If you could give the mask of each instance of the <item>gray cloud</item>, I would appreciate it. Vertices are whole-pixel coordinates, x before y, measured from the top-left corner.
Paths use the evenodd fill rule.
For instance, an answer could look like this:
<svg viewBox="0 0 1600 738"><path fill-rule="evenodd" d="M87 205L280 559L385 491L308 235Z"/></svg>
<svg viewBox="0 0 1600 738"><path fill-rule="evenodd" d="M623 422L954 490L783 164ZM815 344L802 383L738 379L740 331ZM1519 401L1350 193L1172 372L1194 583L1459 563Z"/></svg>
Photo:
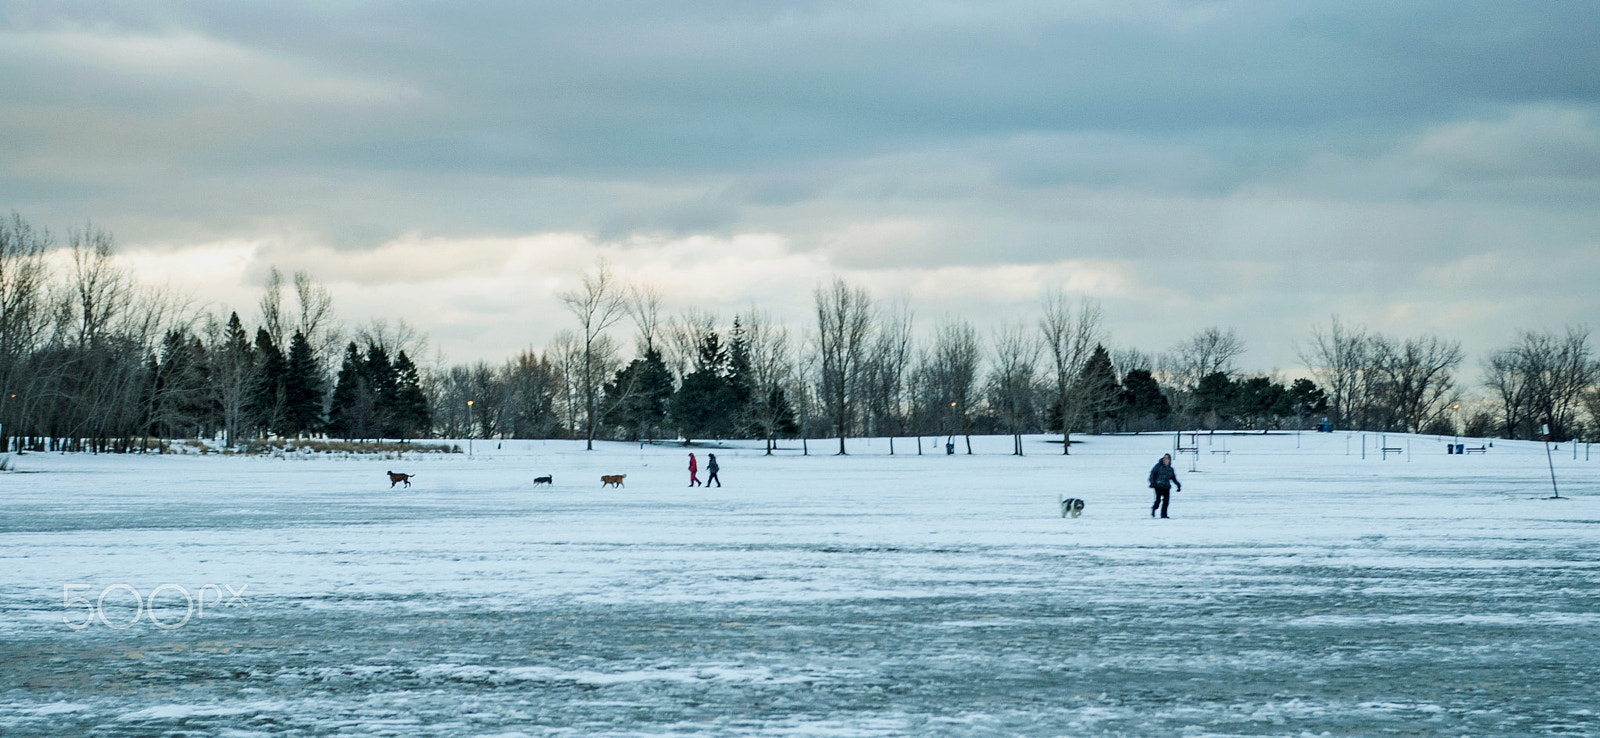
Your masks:
<svg viewBox="0 0 1600 738"><path fill-rule="evenodd" d="M0 10L0 204L57 229L91 216L135 244L260 237L361 252L408 233L466 238L574 230L619 243L635 235L773 233L843 269L1049 263L1065 259L1124 259L1154 285L1171 275L1161 265L1185 264L1181 298L1248 322L1251 310L1317 317L1339 305L1456 300L1427 270L1468 257L1507 255L1594 282L1596 265L1569 257L1600 242L1600 48L1600 7L1590 3L1134 2L643 3L10 3ZM1600 304L1576 295L1567 304L1575 321L1600 318Z"/></svg>

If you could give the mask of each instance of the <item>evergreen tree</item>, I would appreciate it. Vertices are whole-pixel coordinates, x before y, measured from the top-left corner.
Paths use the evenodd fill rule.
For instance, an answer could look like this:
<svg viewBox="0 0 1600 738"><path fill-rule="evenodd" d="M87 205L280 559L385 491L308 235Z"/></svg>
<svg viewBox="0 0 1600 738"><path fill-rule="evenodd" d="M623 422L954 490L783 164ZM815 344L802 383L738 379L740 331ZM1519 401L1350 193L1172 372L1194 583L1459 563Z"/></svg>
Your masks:
<svg viewBox="0 0 1600 738"><path fill-rule="evenodd" d="M744 330L737 316L730 331L730 339L727 352L726 376L733 391L732 406L729 419L735 433L742 433L753 424L750 421L750 407L755 395L755 390L752 376L749 347Z"/></svg>
<svg viewBox="0 0 1600 738"><path fill-rule="evenodd" d="M1159 420L1167 417L1170 413L1170 404L1166 397L1161 393L1159 384L1148 369L1132 369L1125 376L1123 382L1124 413L1130 418L1150 418Z"/></svg>
<svg viewBox="0 0 1600 738"><path fill-rule="evenodd" d="M395 369L384 347L380 344L372 343L367 347L365 367L365 379L374 399L375 411L375 435L392 437L400 435L396 422L399 402L397 381Z"/></svg>
<svg viewBox="0 0 1600 738"><path fill-rule="evenodd" d="M1121 401L1121 393L1109 354L1103 346L1097 345L1081 371L1079 377L1077 389L1082 393L1083 405L1091 422L1091 428L1097 431L1103 421L1114 417Z"/></svg>
<svg viewBox="0 0 1600 738"><path fill-rule="evenodd" d="M651 347L640 357L618 372L605 389L611 420L625 427L634 440L653 436L665 422L673 395L672 377L658 350Z"/></svg>
<svg viewBox="0 0 1600 738"><path fill-rule="evenodd" d="M728 353L716 331L709 331L698 341L695 362L696 371L707 372L726 378L728 363Z"/></svg>
<svg viewBox="0 0 1600 738"><path fill-rule="evenodd" d="M1243 418L1253 426L1265 431L1274 420L1290 413L1287 390L1280 384L1267 377L1253 377L1237 383L1233 401L1231 405L1233 413L1238 417Z"/></svg>
<svg viewBox="0 0 1600 738"><path fill-rule="evenodd" d="M1326 393L1310 379L1302 378L1295 380L1287 390L1287 401L1290 411L1297 419L1297 426L1303 426L1304 419L1308 416L1316 416L1328 411L1328 402Z"/></svg>
<svg viewBox="0 0 1600 738"><path fill-rule="evenodd" d="M700 340L696 362L696 371L684 377L682 384L673 396L671 407L673 420L686 440L693 438L726 437L733 432L733 419L738 409L736 391L727 376L728 355L716 332L709 332Z"/></svg>
<svg viewBox="0 0 1600 738"><path fill-rule="evenodd" d="M163 337L158 353L151 355L146 363L142 396L147 435L168 438L197 434L212 417L211 386L203 344L183 330L169 330Z"/></svg>
<svg viewBox="0 0 1600 738"><path fill-rule="evenodd" d="M420 374L412 361L403 350L398 353L393 366L396 385L396 400L394 410L394 422L398 438L407 439L428 434L432 427L432 417L427 396L421 384Z"/></svg>
<svg viewBox="0 0 1600 738"><path fill-rule="evenodd" d="M254 350L255 362L249 377L245 409L252 425L265 433L280 433L284 431L286 361L281 351L275 344L266 328L258 328Z"/></svg>
<svg viewBox="0 0 1600 738"><path fill-rule="evenodd" d="M219 348L212 352L213 374L217 384L217 399L227 446L232 447L246 424L246 412L254 354L248 337L236 312L230 315Z"/></svg>
<svg viewBox="0 0 1600 738"><path fill-rule="evenodd" d="M356 343L349 342L336 381L329 410L328 433L345 439L369 438L375 411L374 399L366 381L365 360Z"/></svg>
<svg viewBox="0 0 1600 738"><path fill-rule="evenodd" d="M283 389L284 399L284 424L287 434L304 434L321 430L323 425L322 410L324 383L311 346L303 333L296 331L292 338L284 375Z"/></svg>
<svg viewBox="0 0 1600 738"><path fill-rule="evenodd" d="M1226 373L1218 371L1203 376L1194 390L1194 405L1196 412L1203 416L1214 415L1213 424L1226 421L1234 406L1235 397L1237 393L1237 385Z"/></svg>
<svg viewBox="0 0 1600 738"><path fill-rule="evenodd" d="M730 383L723 377L711 371L701 370L687 375L672 399L672 418L685 440L696 438L726 437L731 431L730 419L736 397Z"/></svg>

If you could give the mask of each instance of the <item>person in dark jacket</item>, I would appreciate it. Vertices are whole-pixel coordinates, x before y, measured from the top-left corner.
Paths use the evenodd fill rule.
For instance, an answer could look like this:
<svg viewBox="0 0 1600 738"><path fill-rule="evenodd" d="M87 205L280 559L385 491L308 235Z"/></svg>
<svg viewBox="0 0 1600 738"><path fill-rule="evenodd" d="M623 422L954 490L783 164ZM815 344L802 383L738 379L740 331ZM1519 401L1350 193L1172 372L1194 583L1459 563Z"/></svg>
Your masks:
<svg viewBox="0 0 1600 738"><path fill-rule="evenodd" d="M704 483L708 488L714 482L716 482L716 486L721 487L720 479L718 477L719 466L714 454L708 454L708 460L706 468L708 473L707 478Z"/></svg>
<svg viewBox="0 0 1600 738"><path fill-rule="evenodd" d="M1171 465L1171 454L1164 454L1152 469L1149 476L1149 485L1155 492L1155 499L1150 516L1155 517L1159 508L1161 518L1168 518L1168 507L1171 489L1174 485L1181 492L1181 485L1174 470Z"/></svg>

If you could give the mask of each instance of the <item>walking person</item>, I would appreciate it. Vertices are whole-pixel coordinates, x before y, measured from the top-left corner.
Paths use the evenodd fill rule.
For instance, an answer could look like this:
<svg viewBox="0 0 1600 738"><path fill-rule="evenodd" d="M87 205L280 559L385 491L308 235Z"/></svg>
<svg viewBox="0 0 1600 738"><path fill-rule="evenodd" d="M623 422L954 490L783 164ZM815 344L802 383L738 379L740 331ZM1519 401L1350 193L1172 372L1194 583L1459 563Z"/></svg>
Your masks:
<svg viewBox="0 0 1600 738"><path fill-rule="evenodd" d="M1181 492L1181 485L1174 470L1171 465L1171 454L1164 454L1152 469L1149 476L1149 485L1155 492L1155 497L1150 516L1155 517L1159 508L1161 518L1168 518L1168 506L1173 485Z"/></svg>
<svg viewBox="0 0 1600 738"><path fill-rule="evenodd" d="M698 479L698 464L694 454L690 452L689 457L688 467L690 478L690 487L699 486L700 482Z"/></svg>
<svg viewBox="0 0 1600 738"><path fill-rule="evenodd" d="M718 476L719 466L714 454L708 454L707 468L708 476L705 482L705 486L709 487L713 481L718 487L722 486Z"/></svg>

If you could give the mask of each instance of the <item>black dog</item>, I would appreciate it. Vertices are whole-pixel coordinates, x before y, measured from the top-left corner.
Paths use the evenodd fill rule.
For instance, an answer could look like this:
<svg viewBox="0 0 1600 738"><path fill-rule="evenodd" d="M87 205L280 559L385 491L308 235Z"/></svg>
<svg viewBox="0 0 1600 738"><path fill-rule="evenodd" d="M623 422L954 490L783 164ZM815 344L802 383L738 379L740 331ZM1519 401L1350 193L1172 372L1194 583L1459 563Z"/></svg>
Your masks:
<svg viewBox="0 0 1600 738"><path fill-rule="evenodd" d="M547 475L543 476L537 477L532 481L536 485L542 484L549 485L553 485L553 475Z"/></svg>

